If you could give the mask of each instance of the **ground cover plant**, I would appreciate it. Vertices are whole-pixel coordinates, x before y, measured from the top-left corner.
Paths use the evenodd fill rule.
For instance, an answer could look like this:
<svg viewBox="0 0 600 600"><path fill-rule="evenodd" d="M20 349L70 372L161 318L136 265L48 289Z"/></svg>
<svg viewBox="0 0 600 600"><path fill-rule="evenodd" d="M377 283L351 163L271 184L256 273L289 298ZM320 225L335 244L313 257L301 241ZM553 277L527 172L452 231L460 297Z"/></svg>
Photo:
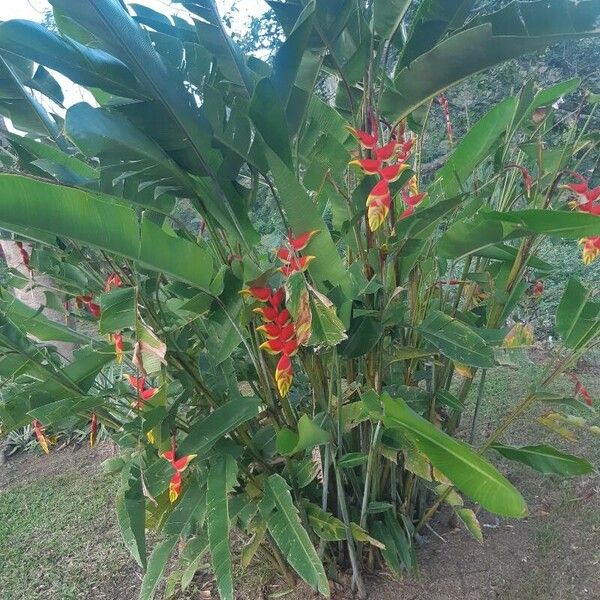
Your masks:
<svg viewBox="0 0 600 600"><path fill-rule="evenodd" d="M145 572L139 598L153 598L170 559L177 561L169 583L185 589L209 554L221 599L235 598L230 535L233 528L245 535L242 565L258 558L291 585L298 576L324 597L340 570L349 569L358 597L367 597L363 573L384 563L397 576L418 571L414 538L445 505L477 540L483 538L476 514L464 498L499 516L525 517L528 509L517 488L487 459L494 454L545 473L573 476L591 472L590 462L541 442L515 447L503 442L507 432L536 405L547 406L538 422L559 436L573 437L573 427L597 435L591 395L573 367L599 343L600 305L576 278L568 280L554 318L561 345L544 359L546 367L473 446L487 375L533 341L532 327L516 308L542 296L544 276L554 268L535 254L548 237L580 240L583 264L590 265L600 256L600 187L594 187L598 134L589 127L598 101L574 78L540 90L529 80L456 139L444 90L475 72L565 39L597 35L600 1L511 2L494 12L479 11L473 2L404 1L270 2L286 38L269 63L243 54L228 35L212 0L184 1L188 20L112 0L52 0L57 31L17 19L0 24L1 109L26 136L10 135L0 182L0 224L16 244L17 260L2 291L0 325L3 431L31 425L42 450L50 452L54 433L68 424L89 425L92 445L101 423L122 451L106 465L122 481L115 502L125 545ZM434 105L442 110L450 155L434 173L422 173L420 155L429 114ZM50 68L88 89L95 102L71 105L63 119L41 105L32 90L61 105L63 93ZM278 225L276 242L265 244L248 215L260 190L267 190ZM64 324L16 297L44 275L45 306L63 315ZM454 436L477 375L476 404L468 444ZM578 104L568 125L556 118L552 104L579 91ZM146 530L155 528L161 537L148 556ZM572 381L569 395L554 386L566 377Z"/></svg>

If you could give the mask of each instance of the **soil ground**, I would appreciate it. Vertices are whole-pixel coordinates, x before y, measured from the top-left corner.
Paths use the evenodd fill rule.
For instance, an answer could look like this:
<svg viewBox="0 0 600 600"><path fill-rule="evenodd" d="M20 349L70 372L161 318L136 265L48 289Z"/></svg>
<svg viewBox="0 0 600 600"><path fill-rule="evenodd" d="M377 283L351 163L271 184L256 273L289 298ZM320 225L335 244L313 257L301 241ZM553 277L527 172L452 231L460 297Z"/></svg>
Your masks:
<svg viewBox="0 0 600 600"><path fill-rule="evenodd" d="M420 578L397 581L382 571L366 576L371 600L587 600L600 599L600 476L597 471L587 477L570 479L541 475L529 469L498 461L499 466L524 494L531 514L523 520L499 519L482 511L478 514L485 538L481 546L462 529L452 528L447 515L441 512L423 538L420 549ZM106 443L95 448L67 449L45 456L28 453L15 456L0 468L0 600L39 600L49 598L60 600L135 600L142 576L123 546L114 513L115 480L101 473L99 464L113 452ZM481 412L480 435L486 434L537 373L535 353L529 363L489 379L485 409ZM578 442L569 444L535 424L535 417L548 408L535 407L528 420L514 428L505 441L516 444L544 442L590 459L597 468L600 461L600 438L582 431L577 433ZM290 592L257 564L238 578L236 600L257 600L280 597L290 600L309 600L314 594L302 585ZM217 598L208 567L199 573L186 598ZM580 377L596 399L600 401L600 368L595 364L580 365ZM346 600L352 598L346 587L334 585L333 600ZM471 422L469 413L463 422Z"/></svg>

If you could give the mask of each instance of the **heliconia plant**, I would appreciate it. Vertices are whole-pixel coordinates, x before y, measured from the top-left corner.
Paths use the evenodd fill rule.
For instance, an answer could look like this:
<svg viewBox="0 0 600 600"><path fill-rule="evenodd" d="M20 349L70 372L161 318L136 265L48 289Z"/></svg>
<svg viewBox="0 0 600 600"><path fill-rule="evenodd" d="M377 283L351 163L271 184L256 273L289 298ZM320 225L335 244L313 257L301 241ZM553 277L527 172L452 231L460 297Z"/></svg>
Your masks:
<svg viewBox="0 0 600 600"><path fill-rule="evenodd" d="M367 596L362 572L385 563L393 575L416 572L415 537L445 505L477 540L483 541L476 513L465 505L463 497L500 516L524 517L528 509L520 493L490 462L495 453L547 473L579 476L593 469L587 461L541 444L523 449L501 444L505 432L534 405L549 405L539 424L555 432L567 431L575 416L583 427L593 399L572 372L576 361L600 341L600 304L575 277L568 281L554 320L562 349L478 447L455 439L473 382L480 377L477 405L485 401L485 373L533 339L532 325L512 317L522 298L538 299L551 266L535 254L546 237L582 240L584 263L591 264L600 254L599 192L586 169L599 144L588 119L558 130L551 104L581 88L577 77L539 91L531 82L493 108L461 136L452 125L448 101L454 85L478 71L561 40L598 35L599 0L511 2L495 13L471 12L475 2L423 0L269 1L286 37L271 63L242 53L226 32L213 0L182 0L187 19L115 0L51 0L57 32L21 19L0 23L1 112L28 136L11 134L0 180L0 225L15 242L33 244L33 252L22 255L32 286L42 272L54 278L46 302L64 311L64 325L19 301L7 286L0 297L0 418L5 432L33 422L37 438L47 452L45 432L75 418L92 425L92 445L102 423L122 452L105 466L122 478L116 506L125 545L145 573L139 598L153 598L167 566L176 563L171 576L185 589L209 554L221 599L235 598L232 562L264 562L291 584L298 576L325 597L338 570L349 569L359 597ZM433 174L422 169L423 146L432 127L428 113L440 104L450 155ZM73 104L62 119L45 105L62 106L64 96L53 70L88 90L95 101ZM253 205L264 196L278 224L275 235L262 239L250 217ZM559 377L573 377L573 398L555 395L552 386ZM247 540L238 558L226 542L233 527ZM72 360L56 352L55 341L76 345ZM147 556L146 528L160 531L157 545ZM323 81L337 90L331 101L321 93ZM11 283L21 286L24 275L13 271Z"/></svg>

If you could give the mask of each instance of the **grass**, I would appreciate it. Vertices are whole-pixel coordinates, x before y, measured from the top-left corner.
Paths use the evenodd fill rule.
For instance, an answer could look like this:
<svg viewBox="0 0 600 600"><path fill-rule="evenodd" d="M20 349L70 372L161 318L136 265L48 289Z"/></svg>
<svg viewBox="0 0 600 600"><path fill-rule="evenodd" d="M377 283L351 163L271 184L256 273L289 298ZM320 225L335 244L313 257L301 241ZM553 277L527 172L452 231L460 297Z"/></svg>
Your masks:
<svg viewBox="0 0 600 600"><path fill-rule="evenodd" d="M71 600L82 598L99 598L93 591L101 580L123 571L123 565L129 564L129 557L118 537L114 515L115 480L104 476L72 473L51 477L44 477L12 487L0 493L0 595L5 600L48 598Z"/></svg>

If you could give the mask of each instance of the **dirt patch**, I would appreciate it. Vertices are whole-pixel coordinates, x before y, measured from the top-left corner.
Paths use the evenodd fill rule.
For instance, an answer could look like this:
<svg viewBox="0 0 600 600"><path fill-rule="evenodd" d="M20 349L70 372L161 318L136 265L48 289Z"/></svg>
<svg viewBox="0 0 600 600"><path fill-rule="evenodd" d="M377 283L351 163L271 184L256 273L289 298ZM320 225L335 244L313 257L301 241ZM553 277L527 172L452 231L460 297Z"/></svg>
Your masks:
<svg viewBox="0 0 600 600"><path fill-rule="evenodd" d="M9 458L0 468L0 491L17 484L28 482L41 477L51 477L70 472L76 472L80 475L92 475L98 473L100 463L114 454L115 450L111 443L103 443L96 446L92 449L86 446L71 446L60 449L54 450L48 455L29 452L17 454Z"/></svg>

